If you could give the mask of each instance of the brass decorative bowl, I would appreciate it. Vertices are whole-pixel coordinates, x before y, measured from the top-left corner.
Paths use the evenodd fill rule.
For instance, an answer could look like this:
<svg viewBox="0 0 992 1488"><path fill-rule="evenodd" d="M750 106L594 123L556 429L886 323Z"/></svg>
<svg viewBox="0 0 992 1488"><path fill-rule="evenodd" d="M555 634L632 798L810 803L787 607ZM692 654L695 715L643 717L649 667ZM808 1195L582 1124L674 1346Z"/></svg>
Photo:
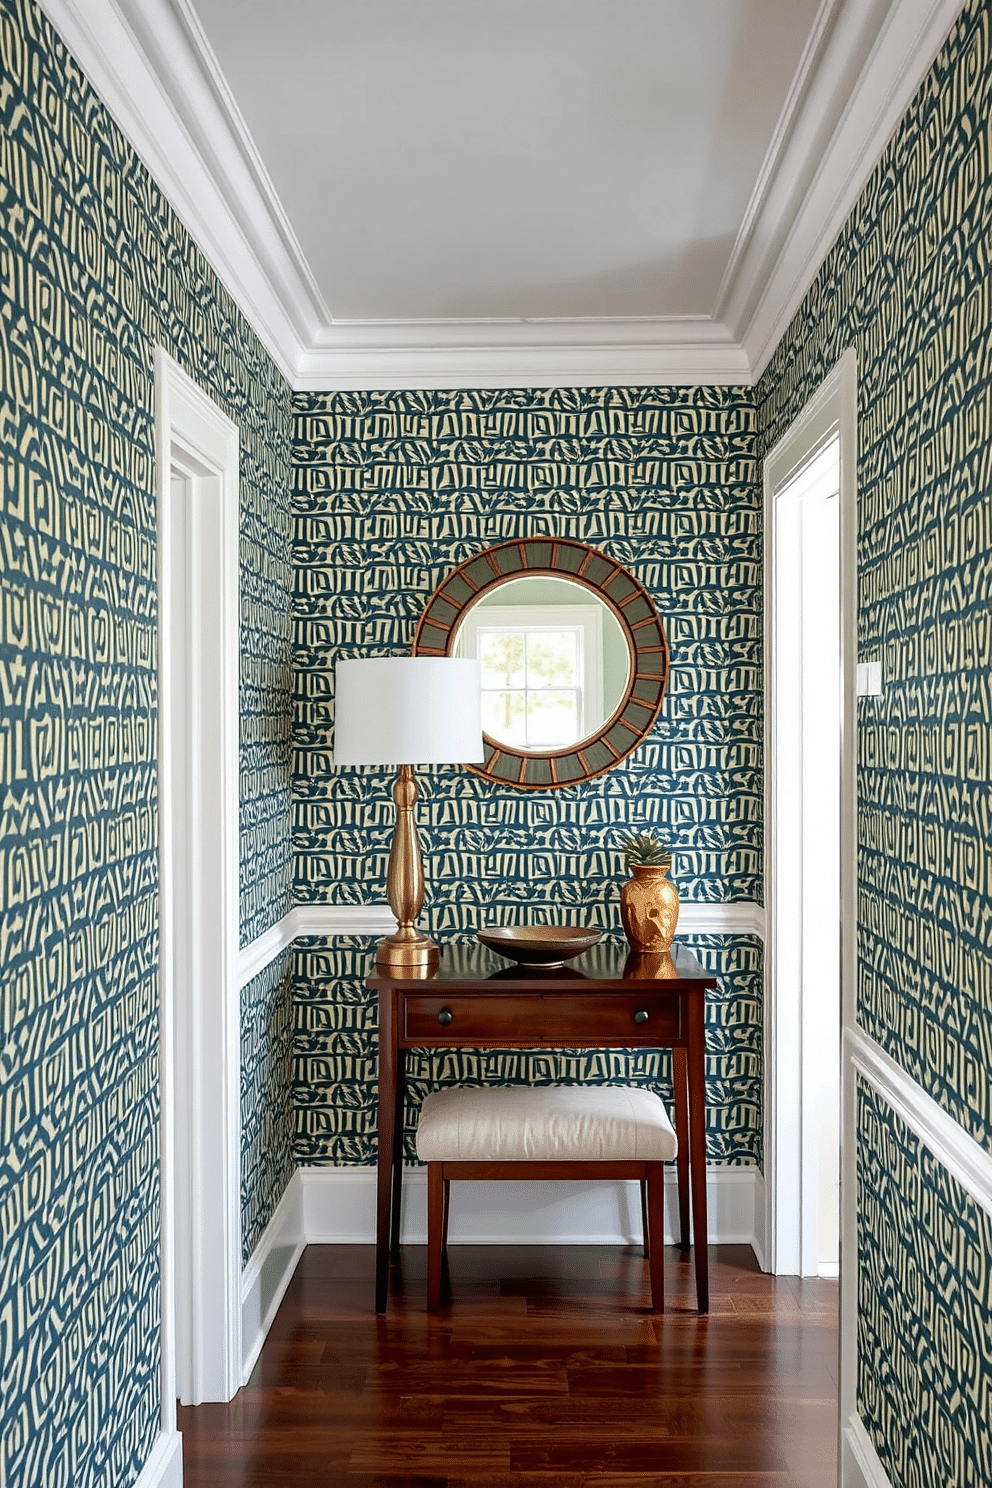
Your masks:
<svg viewBox="0 0 992 1488"><path fill-rule="evenodd" d="M495 927L477 932L477 939L487 947L522 965L549 969L556 968L594 946L601 938L601 932L575 926L520 925L504 927Z"/></svg>

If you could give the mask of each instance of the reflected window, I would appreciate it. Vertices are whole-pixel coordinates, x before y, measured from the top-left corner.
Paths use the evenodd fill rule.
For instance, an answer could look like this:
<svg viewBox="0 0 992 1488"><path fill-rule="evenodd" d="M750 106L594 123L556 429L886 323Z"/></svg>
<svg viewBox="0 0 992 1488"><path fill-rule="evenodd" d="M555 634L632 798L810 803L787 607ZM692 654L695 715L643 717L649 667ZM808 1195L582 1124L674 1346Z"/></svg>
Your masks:
<svg viewBox="0 0 992 1488"><path fill-rule="evenodd" d="M553 750L576 742L595 730L603 719L602 624L600 606L571 605L557 609L546 606L488 606L480 606L464 623L459 638L459 654L477 657L480 663L484 731L495 740L523 750Z"/></svg>

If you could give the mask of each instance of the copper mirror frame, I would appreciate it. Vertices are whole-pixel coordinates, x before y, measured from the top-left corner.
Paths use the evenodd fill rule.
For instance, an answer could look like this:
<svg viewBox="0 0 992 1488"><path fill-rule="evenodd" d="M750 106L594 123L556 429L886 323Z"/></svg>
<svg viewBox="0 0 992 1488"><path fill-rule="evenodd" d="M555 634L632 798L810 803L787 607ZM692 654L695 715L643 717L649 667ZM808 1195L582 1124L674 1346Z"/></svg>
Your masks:
<svg viewBox="0 0 992 1488"><path fill-rule="evenodd" d="M590 546L571 540L533 538L501 543L468 559L446 577L433 594L419 622L412 647L413 655L436 656L448 655L464 613L475 599L510 579L532 576L566 578L581 584L606 603L618 619L631 653L626 689L620 703L601 727L576 745L553 751L525 752L485 737L485 763L466 767L494 783L529 789L551 789L578 784L605 772L629 755L648 735L660 711L668 678L670 655L662 622L647 591L624 567Z"/></svg>

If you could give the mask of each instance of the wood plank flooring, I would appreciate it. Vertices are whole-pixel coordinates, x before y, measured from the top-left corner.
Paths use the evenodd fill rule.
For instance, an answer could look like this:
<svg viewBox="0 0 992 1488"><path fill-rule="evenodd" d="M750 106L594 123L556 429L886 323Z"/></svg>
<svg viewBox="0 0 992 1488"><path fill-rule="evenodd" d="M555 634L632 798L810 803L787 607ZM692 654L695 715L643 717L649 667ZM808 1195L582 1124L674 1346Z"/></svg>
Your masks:
<svg viewBox="0 0 992 1488"><path fill-rule="evenodd" d="M710 1317L695 1314L690 1259L666 1250L666 1314L648 1314L646 1265L639 1251L604 1247L451 1247L452 1303L432 1318L426 1314L426 1252L408 1247L394 1273L390 1311L381 1319L372 1314L374 1256L371 1247L311 1247L305 1252L248 1386L229 1404L180 1409L186 1488L604 1488L831 1488L837 1476L837 1283L764 1276L746 1247L712 1247Z"/></svg>

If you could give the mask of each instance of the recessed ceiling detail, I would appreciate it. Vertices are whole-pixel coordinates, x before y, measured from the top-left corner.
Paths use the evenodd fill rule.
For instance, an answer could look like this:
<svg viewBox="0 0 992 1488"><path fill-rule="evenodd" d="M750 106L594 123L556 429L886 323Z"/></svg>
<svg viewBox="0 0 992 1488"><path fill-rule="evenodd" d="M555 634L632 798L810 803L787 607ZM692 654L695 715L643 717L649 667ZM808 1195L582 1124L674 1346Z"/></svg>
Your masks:
<svg viewBox="0 0 992 1488"><path fill-rule="evenodd" d="M335 323L627 319L711 316L744 214L813 26L820 0L610 0L415 0L194 0L195 9Z"/></svg>
<svg viewBox="0 0 992 1488"><path fill-rule="evenodd" d="M659 0L199 0L41 0L51 20L294 386L324 388L749 382L761 369L957 14L960 0Z"/></svg>

